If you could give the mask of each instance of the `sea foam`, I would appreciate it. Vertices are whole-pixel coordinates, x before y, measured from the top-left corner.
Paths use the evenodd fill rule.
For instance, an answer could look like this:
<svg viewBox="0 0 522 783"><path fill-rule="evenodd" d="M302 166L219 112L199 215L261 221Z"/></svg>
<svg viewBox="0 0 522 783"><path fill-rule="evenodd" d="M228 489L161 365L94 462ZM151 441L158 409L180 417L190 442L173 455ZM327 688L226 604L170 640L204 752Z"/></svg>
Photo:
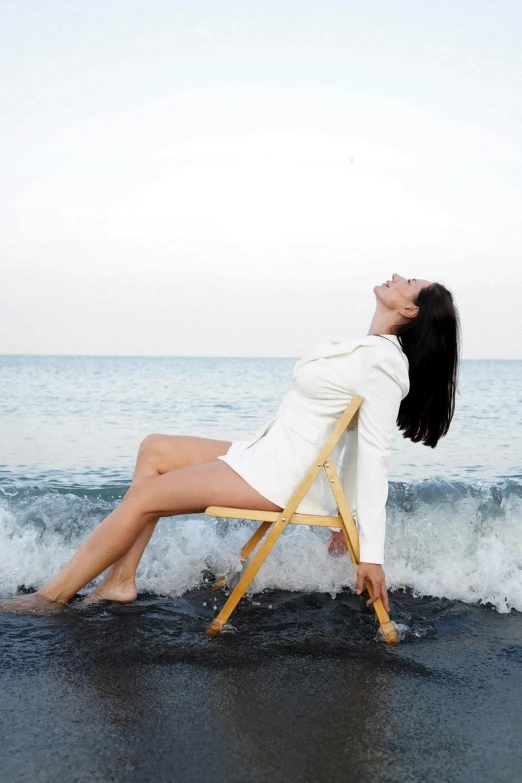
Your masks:
<svg viewBox="0 0 522 783"><path fill-rule="evenodd" d="M522 611L522 482L513 479L499 483L477 482L471 483L432 479L413 483L391 482L387 508L387 529L385 570L388 589L407 588L419 596L429 595L492 605L498 612ZM115 508L127 487L94 489L79 487L3 486L0 490L0 595L11 595L21 586L38 588L53 577L77 549L96 525ZM201 584L208 569L217 575L240 569L240 549L256 528L256 523L237 520L220 520L199 514L161 518L139 566L137 575L138 591L174 597ZM348 557L332 557L327 552L328 529L288 526L251 585L250 595L268 588L302 591L323 591L335 596L344 586L355 587L355 570Z"/></svg>

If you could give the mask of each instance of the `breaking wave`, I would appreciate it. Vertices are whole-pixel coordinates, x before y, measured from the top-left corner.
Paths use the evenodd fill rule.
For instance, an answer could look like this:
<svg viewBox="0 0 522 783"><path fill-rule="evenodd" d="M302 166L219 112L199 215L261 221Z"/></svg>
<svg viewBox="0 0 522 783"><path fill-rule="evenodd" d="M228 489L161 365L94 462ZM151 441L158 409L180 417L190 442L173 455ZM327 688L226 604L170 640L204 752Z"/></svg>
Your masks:
<svg viewBox="0 0 522 783"><path fill-rule="evenodd" d="M439 478L410 483L391 482L387 507L386 577L389 590L405 588L420 596L431 596L490 605L500 612L522 611L522 481L510 479L500 483L451 481ZM0 594L11 595L21 587L38 588L55 575L96 525L116 506L129 486L106 486L101 488L4 485L0 487ZM219 520L200 514L163 518L160 522L144 554L137 573L138 591L166 596L178 596L200 584L209 569L216 574L240 568L239 551L257 524L235 520ZM250 595L267 588L308 592L321 591L336 595L344 586L355 587L355 570L347 557L335 558L328 554L326 544L330 534L327 529L289 526L252 583Z"/></svg>

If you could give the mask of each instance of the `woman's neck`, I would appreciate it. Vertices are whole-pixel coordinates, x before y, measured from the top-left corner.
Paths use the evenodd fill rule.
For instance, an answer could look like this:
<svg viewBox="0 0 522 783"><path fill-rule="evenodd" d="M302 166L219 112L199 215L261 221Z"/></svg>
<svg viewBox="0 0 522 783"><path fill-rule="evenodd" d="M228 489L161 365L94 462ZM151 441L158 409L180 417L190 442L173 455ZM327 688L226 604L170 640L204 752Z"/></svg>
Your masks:
<svg viewBox="0 0 522 783"><path fill-rule="evenodd" d="M368 335L375 334L386 334L395 335L396 325L395 323L388 314L380 312L376 312L372 320L369 328Z"/></svg>

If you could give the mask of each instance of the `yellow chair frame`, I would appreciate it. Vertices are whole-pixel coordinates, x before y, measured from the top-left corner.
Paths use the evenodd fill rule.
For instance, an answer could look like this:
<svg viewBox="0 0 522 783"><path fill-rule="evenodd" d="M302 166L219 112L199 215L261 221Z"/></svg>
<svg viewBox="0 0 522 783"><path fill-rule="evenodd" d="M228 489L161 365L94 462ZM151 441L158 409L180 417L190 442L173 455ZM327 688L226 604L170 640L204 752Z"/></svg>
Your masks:
<svg viewBox="0 0 522 783"><path fill-rule="evenodd" d="M222 631L232 613L285 528L289 524L335 527L341 527L353 563L356 567L359 562L359 535L334 464L330 461L331 453L345 430L353 420L363 400L360 395L354 395L313 464L282 511L277 512L210 506L205 510L206 514L216 517L233 518L257 521L262 523L241 551L241 560L243 567L238 580L223 607L206 630L209 635L216 635ZM324 516L295 513L296 509L318 475L321 469L325 469L338 509L338 516ZM373 604L385 641L392 643L398 643L396 631L379 597ZM246 561L267 533L266 538L251 561L245 566ZM226 577L220 577L215 584L216 589L226 584ZM372 586L369 580L365 579L364 585L372 598Z"/></svg>

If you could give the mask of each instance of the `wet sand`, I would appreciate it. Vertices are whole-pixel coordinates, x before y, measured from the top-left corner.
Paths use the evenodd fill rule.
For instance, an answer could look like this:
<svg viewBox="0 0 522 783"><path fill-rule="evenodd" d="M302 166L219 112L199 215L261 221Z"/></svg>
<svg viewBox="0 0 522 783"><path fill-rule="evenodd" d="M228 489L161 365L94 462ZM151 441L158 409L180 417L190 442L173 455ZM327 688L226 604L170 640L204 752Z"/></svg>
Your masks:
<svg viewBox="0 0 522 783"><path fill-rule="evenodd" d="M133 605L106 604L81 608L74 600L62 614L49 617L0 615L0 664L1 712L0 781L12 783L139 781L313 782L317 781L491 783L522 780L522 615L435 598L415 598L404 592L390 594L390 616L410 629L404 640L395 648L374 640L377 627L374 612L349 590L336 596L271 591L242 602L232 618L236 630L211 639L203 631L225 597L205 587L175 599L141 595Z"/></svg>

